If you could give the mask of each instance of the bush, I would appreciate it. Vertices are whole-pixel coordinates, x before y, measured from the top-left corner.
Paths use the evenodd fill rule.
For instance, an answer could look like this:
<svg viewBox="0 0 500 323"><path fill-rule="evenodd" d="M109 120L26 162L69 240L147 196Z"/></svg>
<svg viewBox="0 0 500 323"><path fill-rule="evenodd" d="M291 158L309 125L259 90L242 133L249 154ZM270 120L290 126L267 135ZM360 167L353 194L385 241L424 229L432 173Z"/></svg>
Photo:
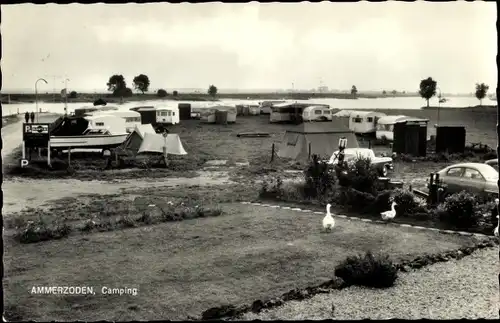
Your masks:
<svg viewBox="0 0 500 323"><path fill-rule="evenodd" d="M385 288L393 286L395 281L397 278L397 269L393 263L387 255L374 256L372 252L368 252L363 256L359 256L349 257L335 268L335 276L342 278L347 285L354 285L378 288Z"/></svg>
<svg viewBox="0 0 500 323"><path fill-rule="evenodd" d="M266 180L263 181L259 192L259 197L266 198L280 198L283 194L283 182L280 177L277 177L275 181L271 180L270 182Z"/></svg>
<svg viewBox="0 0 500 323"><path fill-rule="evenodd" d="M411 215L417 213L424 213L426 210L420 204L413 193L407 190L397 189L394 193L393 197L396 204L396 209L398 216Z"/></svg>
<svg viewBox="0 0 500 323"><path fill-rule="evenodd" d="M358 157L352 162L347 163L344 172L340 172L339 181L339 185L346 187L350 187L358 191L375 194L377 190L378 176L377 170L372 167L370 159L362 157Z"/></svg>
<svg viewBox="0 0 500 323"><path fill-rule="evenodd" d="M68 98L73 99L77 98L78 95L76 91L71 91L68 97Z"/></svg>
<svg viewBox="0 0 500 323"><path fill-rule="evenodd" d="M157 96L160 97L166 97L168 95L167 91L163 89L159 89L157 92Z"/></svg>
<svg viewBox="0 0 500 323"><path fill-rule="evenodd" d="M458 228L466 228L475 227L478 223L477 208L478 204L475 196L472 194L465 191L464 191L450 195L439 205L437 209L439 216L442 220L451 224Z"/></svg>
<svg viewBox="0 0 500 323"><path fill-rule="evenodd" d="M63 238L68 236L71 232L71 228L65 224L60 225L58 224L51 227L47 226L45 222L41 221L35 222L29 222L24 230L15 236L19 242L24 243L33 243Z"/></svg>
<svg viewBox="0 0 500 323"><path fill-rule="evenodd" d="M178 96L178 91L174 90L172 94L173 94L174 97Z"/></svg>
<svg viewBox="0 0 500 323"><path fill-rule="evenodd" d="M333 191L335 184L335 175L332 168L329 164L320 162L319 155L312 155L312 159L304 171L305 185L304 189L305 197L315 197L322 196L329 192Z"/></svg>

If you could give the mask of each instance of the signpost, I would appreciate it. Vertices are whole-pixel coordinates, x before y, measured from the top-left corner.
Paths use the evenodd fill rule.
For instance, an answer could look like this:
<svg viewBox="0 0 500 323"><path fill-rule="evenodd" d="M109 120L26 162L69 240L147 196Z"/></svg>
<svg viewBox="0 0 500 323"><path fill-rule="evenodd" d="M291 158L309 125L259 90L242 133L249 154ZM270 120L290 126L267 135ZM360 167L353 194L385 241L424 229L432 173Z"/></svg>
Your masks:
<svg viewBox="0 0 500 323"><path fill-rule="evenodd" d="M26 158L26 148L30 148L30 152L34 147L39 149L47 147L48 151L48 165L51 166L50 159L50 123L23 123L23 135L22 152L21 167L25 167L30 163Z"/></svg>

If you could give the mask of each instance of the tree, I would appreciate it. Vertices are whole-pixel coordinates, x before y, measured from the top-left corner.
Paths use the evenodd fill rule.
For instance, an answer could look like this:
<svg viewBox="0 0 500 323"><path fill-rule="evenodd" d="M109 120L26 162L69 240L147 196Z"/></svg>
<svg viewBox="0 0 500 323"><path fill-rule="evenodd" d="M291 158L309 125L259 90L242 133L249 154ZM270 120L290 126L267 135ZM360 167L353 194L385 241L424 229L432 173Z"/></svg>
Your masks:
<svg viewBox="0 0 500 323"><path fill-rule="evenodd" d="M176 90L175 89L172 93L174 97L178 96L178 91Z"/></svg>
<svg viewBox="0 0 500 323"><path fill-rule="evenodd" d="M358 91L355 85L353 85L351 89L351 95L356 96L356 95Z"/></svg>
<svg viewBox="0 0 500 323"><path fill-rule="evenodd" d="M160 97L166 97L168 95L167 91L163 89L159 89L157 92L157 96Z"/></svg>
<svg viewBox="0 0 500 323"><path fill-rule="evenodd" d="M394 97L397 93L397 91L395 90L394 91L393 89L392 94Z"/></svg>
<svg viewBox="0 0 500 323"><path fill-rule="evenodd" d="M476 89L475 94L476 98L480 101L480 106L482 106L482 98L483 100L486 96L489 89L489 86L484 83L476 83Z"/></svg>
<svg viewBox="0 0 500 323"><path fill-rule="evenodd" d="M71 91L68 97L68 98L72 99L77 98L77 92L75 91Z"/></svg>
<svg viewBox="0 0 500 323"><path fill-rule="evenodd" d="M127 87L123 88L117 88L117 89L113 91L113 96L124 97L129 97L133 95L132 89Z"/></svg>
<svg viewBox="0 0 500 323"><path fill-rule="evenodd" d="M423 79L420 83L420 88L419 93L421 97L427 100L427 107L429 107L429 101L436 93L437 82L435 81L430 77L426 78L428 79Z"/></svg>
<svg viewBox="0 0 500 323"><path fill-rule="evenodd" d="M107 82L108 90L114 93L118 91L118 92L122 91L126 88L126 84L125 79L123 76L124 75L114 75L110 77L108 83Z"/></svg>
<svg viewBox="0 0 500 323"><path fill-rule="evenodd" d="M387 94L385 90L383 90L382 94L385 96Z"/></svg>
<svg viewBox="0 0 500 323"><path fill-rule="evenodd" d="M141 74L135 77L134 76L133 83L134 87L136 90L140 90L144 95L144 92L147 92L150 85L150 81L147 75Z"/></svg>
<svg viewBox="0 0 500 323"><path fill-rule="evenodd" d="M213 97L215 97L217 93L218 90L216 86L214 85L210 85L208 90L208 94Z"/></svg>

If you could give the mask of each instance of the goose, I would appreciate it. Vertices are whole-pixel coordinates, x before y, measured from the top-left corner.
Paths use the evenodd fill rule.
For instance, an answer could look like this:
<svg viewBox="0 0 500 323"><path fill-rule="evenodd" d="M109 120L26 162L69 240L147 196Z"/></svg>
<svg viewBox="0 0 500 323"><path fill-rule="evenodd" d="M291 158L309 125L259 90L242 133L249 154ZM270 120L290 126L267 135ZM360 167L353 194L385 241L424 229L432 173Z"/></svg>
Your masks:
<svg viewBox="0 0 500 323"><path fill-rule="evenodd" d="M395 211L396 202L393 201L391 206L391 210L383 212L381 212L381 214L382 220L386 221L394 219L396 215L396 209Z"/></svg>
<svg viewBox="0 0 500 323"><path fill-rule="evenodd" d="M328 231L330 231L335 225L335 221L330 212L331 204L327 204L326 209L327 210L326 215L323 219L323 228Z"/></svg>

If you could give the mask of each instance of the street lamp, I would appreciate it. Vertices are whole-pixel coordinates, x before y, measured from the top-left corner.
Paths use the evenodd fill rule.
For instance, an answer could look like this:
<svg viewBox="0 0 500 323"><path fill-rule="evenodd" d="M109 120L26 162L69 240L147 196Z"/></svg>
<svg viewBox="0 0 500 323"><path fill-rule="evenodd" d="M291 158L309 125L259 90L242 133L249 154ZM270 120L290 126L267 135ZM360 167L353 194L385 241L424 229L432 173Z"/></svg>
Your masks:
<svg viewBox="0 0 500 323"><path fill-rule="evenodd" d="M71 80L67 78L65 80L65 105L64 112L65 110L65 115L67 115L67 99L68 95L67 90L67 82Z"/></svg>
<svg viewBox="0 0 500 323"><path fill-rule="evenodd" d="M36 80L35 85L35 100L37 116L37 124L38 122L38 117L39 113L38 108L38 96L37 85L39 81L42 81L46 83L44 84L48 84L48 83L44 78L40 78Z"/></svg>
<svg viewBox="0 0 500 323"><path fill-rule="evenodd" d="M440 105L441 101L442 93L439 87L436 87L437 90L439 90L438 98L438 102L437 117L437 123L439 126L440 116Z"/></svg>

